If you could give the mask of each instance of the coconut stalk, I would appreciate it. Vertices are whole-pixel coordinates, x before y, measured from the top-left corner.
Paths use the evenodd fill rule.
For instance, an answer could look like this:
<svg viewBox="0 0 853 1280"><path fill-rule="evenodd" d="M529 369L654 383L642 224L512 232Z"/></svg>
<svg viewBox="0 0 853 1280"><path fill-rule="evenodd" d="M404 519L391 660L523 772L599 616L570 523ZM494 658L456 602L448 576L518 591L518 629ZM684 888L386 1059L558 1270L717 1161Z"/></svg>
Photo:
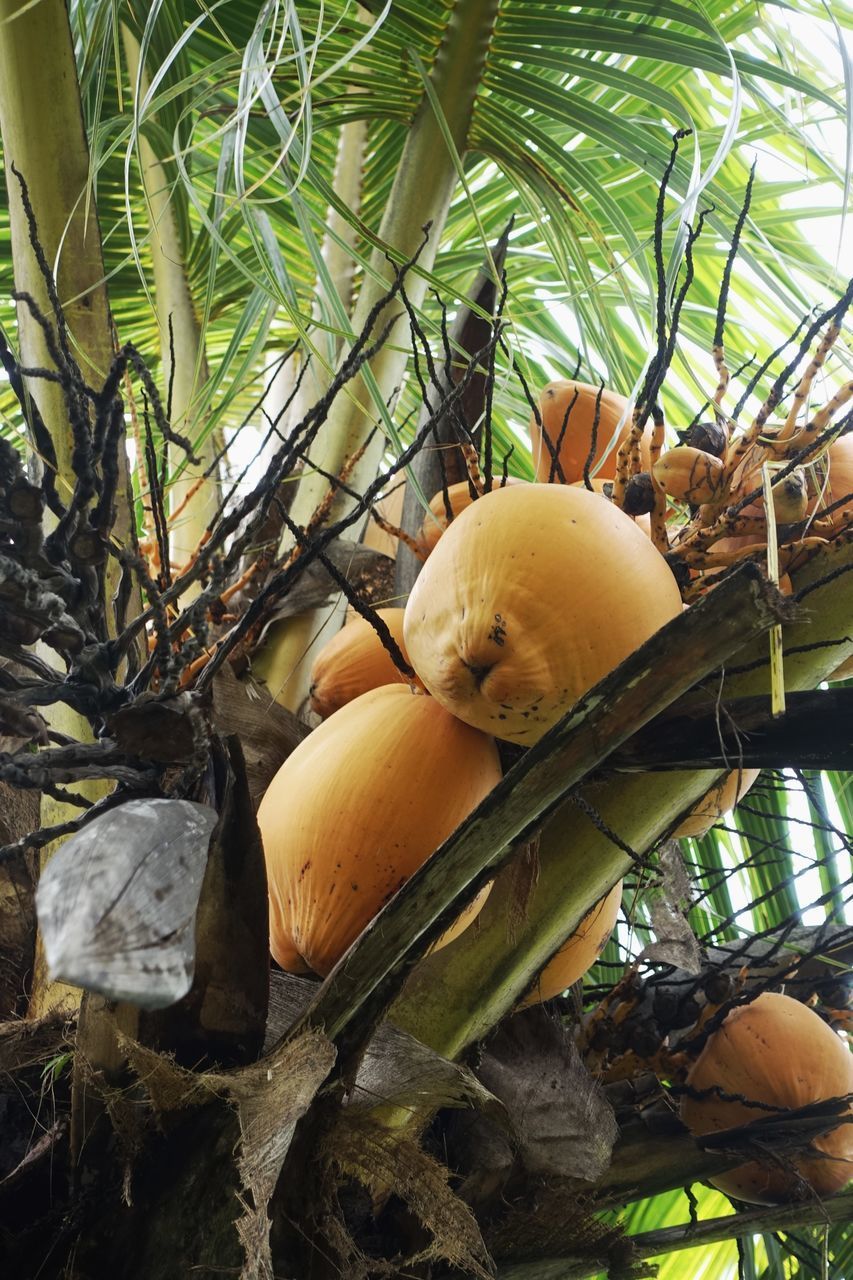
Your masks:
<svg viewBox="0 0 853 1280"><path fill-rule="evenodd" d="M68 332L70 348L85 378L95 386L102 385L113 358L113 345L98 220L90 197L89 158L69 22L64 0L43 0L35 6L20 0L0 0L0 115L16 290L30 294L43 314L54 321L47 285L36 259L14 166L26 182L37 225L38 239L53 273ZM73 440L62 389L55 382L31 377L25 381L49 433L55 455L56 485L60 499L67 500L75 481L71 461ZM60 1004L76 1006L81 998L79 990L49 982L40 952L36 959L30 1010L35 1018ZM53 368L43 333L24 303L18 302L19 354L24 367ZM89 721L68 706L60 703L50 709L51 728L83 742L91 739ZM59 824L78 811L45 795L42 800L40 821L45 826ZM131 537L131 503L120 500L111 536L126 545ZM94 801L106 793L110 784L95 782L81 785L81 793ZM120 457L119 498L128 494L127 462ZM40 857L43 866L56 846L47 846ZM115 587L107 566L107 586Z"/></svg>
<svg viewBox="0 0 853 1280"><path fill-rule="evenodd" d="M450 152L430 97L426 92L410 128L378 236L397 261L409 261L418 255L418 266L427 273L433 266L457 179L456 156ZM428 82L458 156L465 153L473 108L499 5L498 0L455 0ZM295 711L306 697L314 643L324 619L321 613L271 627L253 666L256 676L283 705ZM338 397L309 457L321 470L336 476L365 443L379 413L364 378L357 379L349 394ZM375 337L394 318L386 343L371 363L371 371L382 400L389 401L405 375L409 344L402 307L385 307L371 331ZM352 333L362 333L374 305L380 301L392 279L392 268L383 251L374 250L351 320ZM290 516L304 528L328 492L328 482L320 472L308 470L300 483ZM360 492L376 475L386 441L379 431L354 466L347 483ZM421 306L428 281L417 271L408 278L407 289L412 305ZM353 499L339 492L334 499L332 519L351 509ZM425 244L425 225L430 227Z"/></svg>
<svg viewBox="0 0 853 1280"><path fill-rule="evenodd" d="M149 245L154 279L154 298L159 329L164 391L170 394L171 424L180 434L194 436L194 401L209 376L200 328L188 284L183 247L171 201L170 178L145 132L143 119L137 134L140 170L150 225ZM170 467L172 476L177 468L181 473L170 481L169 504L174 521L170 531L170 553L176 565L183 566L192 558L217 510L220 498L217 470L219 435L214 431L195 447L199 463L193 465L170 445ZM150 83L145 69L140 63L140 44L128 26L122 23L122 37L137 113L141 113Z"/></svg>
<svg viewBox="0 0 853 1280"><path fill-rule="evenodd" d="M447 1057L454 1057L483 1036L509 1011L592 906L631 868L632 859L607 836L607 828L636 853L644 854L721 776L717 769L619 777L582 790L606 828L599 829L570 799L547 823L539 843L539 880L520 913L513 867L501 873L475 927L466 931L454 945L423 960L392 1009L391 1016L396 1023ZM793 691L815 688L853 648L850 625L853 609L853 544L828 546L796 577L796 589L816 587L803 599L803 620L784 626L786 689ZM738 654L737 665L762 664L727 679L724 698L767 695L770 687L769 655L766 638Z"/></svg>
<svg viewBox="0 0 853 1280"><path fill-rule="evenodd" d="M584 696L521 760L404 886L337 964L296 1028L322 1026L345 1058L349 1052L357 1052L375 1022L399 990L406 974L518 847L531 839L544 818L630 735L739 650L745 640L764 634L779 617L778 596L752 565L724 583L702 605L667 624ZM501 1009L491 1022L476 1021L478 1010L460 996L467 1028L477 1022L470 1039L481 1038L531 982L541 963L524 974L517 991L511 990L506 921L502 916L498 926L503 955L490 951L491 970L484 990L476 992L488 1010ZM550 933L542 948L549 959L571 930L559 935L561 911L543 915L542 932ZM417 1037L428 1044L434 1027L414 1011ZM446 1058L458 1055L470 1040L444 1042L438 1049ZM625 873L622 869L579 910L578 920L601 895ZM572 900L571 888L563 884L558 907ZM470 986L475 975L466 963L463 967ZM465 931L481 936L492 931L482 928ZM665 660L675 651L679 662ZM449 947L456 957L462 948Z"/></svg>

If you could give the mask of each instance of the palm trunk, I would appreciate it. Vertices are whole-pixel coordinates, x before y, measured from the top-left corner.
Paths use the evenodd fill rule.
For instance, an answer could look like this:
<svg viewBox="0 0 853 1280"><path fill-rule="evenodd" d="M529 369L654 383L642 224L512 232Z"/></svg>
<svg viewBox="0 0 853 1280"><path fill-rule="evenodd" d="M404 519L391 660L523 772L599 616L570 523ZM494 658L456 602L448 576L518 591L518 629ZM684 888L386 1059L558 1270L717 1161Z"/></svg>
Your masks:
<svg viewBox="0 0 853 1280"><path fill-rule="evenodd" d="M160 336L164 391L171 389L171 423L178 432L192 436L196 434L193 412L194 401L209 376L200 331L189 287L177 222L171 204L168 175L142 128L138 136L140 167L150 222L150 247L154 279L154 293ZM214 432L195 450L201 465L184 464L179 477L170 484L170 510L176 519L170 533L170 551L175 563L182 566L192 557L218 507L220 496L216 473L218 435ZM148 89L148 78L140 63L140 44L127 26L122 25L122 36L131 82L138 93L137 110ZM183 454L172 451L169 466L172 473L184 462Z"/></svg>
<svg viewBox="0 0 853 1280"><path fill-rule="evenodd" d="M98 221L90 199L89 158L69 22L64 0L44 0L33 6L22 0L0 0L0 128L2 132L16 289L30 294L44 315L53 320L48 290L34 253L14 166L25 180L36 219L39 244L54 272L72 349L86 379L97 387L103 382L114 355ZM61 387L43 379L27 379L28 389L51 435L57 459L57 486L60 498L67 498L73 485L72 456L73 441ZM50 368L52 364L43 333L24 304L18 303L19 356L26 367ZM37 956L30 1010L35 1017L59 1003L77 1005L80 991L48 981L41 955ZM87 720L61 703L51 709L50 723L53 729L83 741L92 736ZM78 812L44 796L41 809L41 824L53 826ZM131 504L120 501L112 537L126 543L130 538ZM82 784L80 791L93 800L106 793L104 783ZM121 458L120 496L128 493L127 459ZM51 856L53 845L43 851L42 864Z"/></svg>
<svg viewBox="0 0 853 1280"><path fill-rule="evenodd" d="M411 260L422 246L425 224L431 223L428 241L417 262L426 273L432 268L457 180L456 158L450 151L429 98L425 94L406 141L378 237L403 260ZM443 114L456 154L464 155L473 107L498 8L498 0L456 0L429 82ZM311 616L270 628L266 648L257 658L254 670L278 700L293 710L305 697L313 645L318 632L318 618ZM351 395L338 397L312 452L312 460L327 473L339 474L345 462L363 445L378 414L364 380L354 382ZM386 344L370 367L384 401L390 398L403 378L408 358L405 321L401 315L390 331ZM383 253L375 251L352 317L353 333L360 333L391 279L391 269ZM290 515L298 525L305 526L328 490L328 483L319 472L309 472L300 484ZM359 491L375 477L386 442L379 432L350 474L349 485ZM420 273L411 275L406 287L413 306L422 304L427 282ZM352 500L339 493L333 506L336 517L346 512ZM378 333L390 317L382 313L374 330Z"/></svg>

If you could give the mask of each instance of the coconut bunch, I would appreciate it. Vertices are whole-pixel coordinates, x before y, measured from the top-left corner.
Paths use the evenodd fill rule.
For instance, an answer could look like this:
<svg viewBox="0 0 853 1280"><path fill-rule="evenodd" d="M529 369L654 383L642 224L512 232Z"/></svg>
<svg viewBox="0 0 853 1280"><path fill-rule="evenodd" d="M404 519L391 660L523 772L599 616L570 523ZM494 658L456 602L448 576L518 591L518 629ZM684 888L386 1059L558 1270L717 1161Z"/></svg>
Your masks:
<svg viewBox="0 0 853 1280"><path fill-rule="evenodd" d="M680 594L669 567L634 521L597 493L561 485L515 483L479 493L474 482L466 502L457 502L456 517L441 530L405 608L379 610L375 618L352 620L318 656L312 674L312 710L325 719L290 756L269 788L258 815L267 855L273 954L285 968L326 973L399 887L490 791L501 775L496 739L529 747L551 728L582 695L682 609ZM565 988L591 966L612 930L619 902L618 886L591 914L536 985L532 998L543 999ZM450 941L477 914L482 895L438 945Z"/></svg>
<svg viewBox="0 0 853 1280"><path fill-rule="evenodd" d="M487 491L476 466L463 484L435 495L418 537L426 559L406 606L351 620L317 657L312 676L312 710L324 721L289 758L273 782L259 812L269 869L273 955L287 969L327 974L403 883L490 791L501 775L497 740L527 747L539 740L592 686L685 606L672 567L646 530L614 500L629 405L611 397L615 425L599 454L596 439L604 396L592 387L582 397L569 387L564 398L588 409L574 418L574 445L581 469L560 454L568 435L561 422L551 438L549 482L501 484ZM765 993L748 1003L738 1003L675 1078L682 1092L681 1119L695 1135L710 1135L804 1107L822 1108L851 1091L851 1058L846 1048L817 1014L785 996ZM806 1154L778 1162L760 1157L718 1177L715 1185L742 1200L773 1204L838 1191L853 1170L853 1126L837 1123L834 1111ZM587 915L519 1001L518 1008L551 998L585 975L613 932L623 889L619 883ZM743 795L758 774L735 770L707 793L675 834L700 836ZM487 888L435 945L446 946L471 924L487 898ZM684 524L680 501L673 493L668 523L678 531ZM599 460L613 475L590 485L589 469ZM640 457L652 458L651 445L640 439ZM771 1065L782 1058L791 1066L782 1074ZM554 424L543 412L543 441Z"/></svg>
<svg viewBox="0 0 853 1280"><path fill-rule="evenodd" d="M683 608L670 568L635 522L597 492L562 484L499 483L489 493L474 462L468 482L435 495L418 538L427 560L405 608L387 608L349 622L320 653L311 674L311 708L324 722L288 757L258 811L268 862L273 954L285 968L326 973L398 888L486 795L501 775L496 740L531 746L589 689ZM620 896L618 886L590 914L538 981L530 999L543 999L565 988L591 966L614 926ZM477 914L482 896L439 945L451 940Z"/></svg>

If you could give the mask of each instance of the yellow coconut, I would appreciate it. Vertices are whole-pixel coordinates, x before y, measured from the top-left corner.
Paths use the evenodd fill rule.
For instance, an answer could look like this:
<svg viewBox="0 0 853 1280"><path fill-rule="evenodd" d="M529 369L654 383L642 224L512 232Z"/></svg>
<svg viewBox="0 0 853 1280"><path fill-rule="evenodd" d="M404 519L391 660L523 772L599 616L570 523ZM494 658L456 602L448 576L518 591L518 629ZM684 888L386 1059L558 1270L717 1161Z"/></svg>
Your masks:
<svg viewBox="0 0 853 1280"><path fill-rule="evenodd" d="M584 917L577 929L541 972L532 989L519 1003L519 1009L547 1000L559 994L581 978L593 965L609 940L616 923L621 902L622 883L620 880Z"/></svg>
<svg viewBox="0 0 853 1280"><path fill-rule="evenodd" d="M276 960L289 971L327 974L372 918L496 784L502 774L494 740L455 719L431 698L399 684L369 691L340 709L302 741L276 774L258 809L258 821L265 849L269 889L271 950ZM441 942L449 941L479 909L473 906Z"/></svg>
<svg viewBox="0 0 853 1280"><path fill-rule="evenodd" d="M683 1096L680 1109L682 1119L692 1133L702 1136L768 1118L768 1111L751 1104L796 1109L853 1092L853 1056L841 1038L811 1009L784 994L764 993L750 1003L731 1010L720 1029L712 1035L686 1079L688 1087L698 1093L710 1091L706 1097ZM842 1189L853 1176L853 1122L848 1122L813 1140L814 1155L807 1152L787 1158L752 1161L709 1180L722 1191L750 1203L771 1204L829 1196ZM749 1101L732 1100L737 1096Z"/></svg>
<svg viewBox="0 0 853 1280"><path fill-rule="evenodd" d="M546 385L539 398L539 413L542 423L541 429L534 414L530 417L529 428L537 480L544 483L562 478L553 465L553 451L557 452L564 483L571 484L582 479L591 448L598 387L572 380L557 380ZM596 445L591 468L599 480L615 478L618 447L630 432L631 422L628 401L621 395L605 388L601 396L599 420L596 435ZM648 446L645 435L643 441L644 466L647 470Z"/></svg>
<svg viewBox="0 0 853 1280"><path fill-rule="evenodd" d="M597 494L564 485L522 485L491 492L463 511L443 535L420 574L405 611L404 635L410 660L427 689L454 715L485 732L526 745L538 740L582 694L683 609L680 594L666 562L632 520Z"/></svg>
<svg viewBox="0 0 853 1280"><path fill-rule="evenodd" d="M393 683L409 683L407 677L400 671L372 625L360 616L349 622L320 651L312 667L310 681L311 709L324 719L365 691ZM403 636L404 608L381 608L377 612L406 658Z"/></svg>
<svg viewBox="0 0 853 1280"><path fill-rule="evenodd" d="M430 514L426 515L417 539L426 552L431 552L448 525L464 510L476 500L472 496L470 483L466 480L449 486L446 495L451 511L451 520L448 516L444 490L439 490L430 501ZM508 477L505 485L514 485L528 483L516 477ZM493 487L500 487L500 481L496 479Z"/></svg>
<svg viewBox="0 0 853 1280"><path fill-rule="evenodd" d="M673 834L678 838L688 837L699 838L703 836L740 802L756 781L760 773L758 769L732 770L710 789Z"/></svg>

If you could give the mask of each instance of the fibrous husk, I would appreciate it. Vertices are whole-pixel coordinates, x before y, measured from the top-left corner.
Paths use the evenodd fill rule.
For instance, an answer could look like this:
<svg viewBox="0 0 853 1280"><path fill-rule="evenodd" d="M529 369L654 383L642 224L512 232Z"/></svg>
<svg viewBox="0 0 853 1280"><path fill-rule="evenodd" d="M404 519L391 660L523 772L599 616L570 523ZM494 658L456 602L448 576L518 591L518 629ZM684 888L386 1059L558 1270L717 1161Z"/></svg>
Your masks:
<svg viewBox="0 0 853 1280"><path fill-rule="evenodd" d="M399 1276L402 1261L407 1272L422 1261L440 1261L459 1269L463 1274L488 1280L494 1271L477 1222L469 1207L448 1187L449 1171L400 1130L386 1128L363 1115L349 1111L342 1114L337 1125L329 1132L321 1154L330 1169L329 1201L342 1177L353 1179L366 1189L377 1204L386 1198L390 1188L429 1233L428 1242L403 1260L366 1257L352 1237L341 1212L331 1211L323 1228L339 1256L346 1264L346 1275L352 1280L381 1275Z"/></svg>
<svg viewBox="0 0 853 1280"><path fill-rule="evenodd" d="M268 1206L298 1122L305 1113L333 1065L336 1054L333 1044L319 1031L308 1031L258 1062L231 1072L192 1072L176 1065L173 1060L122 1037L120 1046L151 1099L156 1112L167 1112L205 1104L216 1097L226 1098L237 1108L242 1139L235 1160L245 1193L242 1216L235 1223L246 1257L240 1280L274 1280L269 1241Z"/></svg>
<svg viewBox="0 0 853 1280"><path fill-rule="evenodd" d="M564 1280L598 1274L626 1280L655 1274L647 1268L634 1262L632 1245L621 1226L608 1223L595 1216L591 1206L578 1199L576 1190L559 1185L538 1185L534 1195L525 1197L512 1206L492 1232L487 1233L488 1245L499 1265L499 1274L510 1280L515 1270L512 1264L558 1257L560 1261L559 1279ZM528 1276L530 1269L518 1267Z"/></svg>

